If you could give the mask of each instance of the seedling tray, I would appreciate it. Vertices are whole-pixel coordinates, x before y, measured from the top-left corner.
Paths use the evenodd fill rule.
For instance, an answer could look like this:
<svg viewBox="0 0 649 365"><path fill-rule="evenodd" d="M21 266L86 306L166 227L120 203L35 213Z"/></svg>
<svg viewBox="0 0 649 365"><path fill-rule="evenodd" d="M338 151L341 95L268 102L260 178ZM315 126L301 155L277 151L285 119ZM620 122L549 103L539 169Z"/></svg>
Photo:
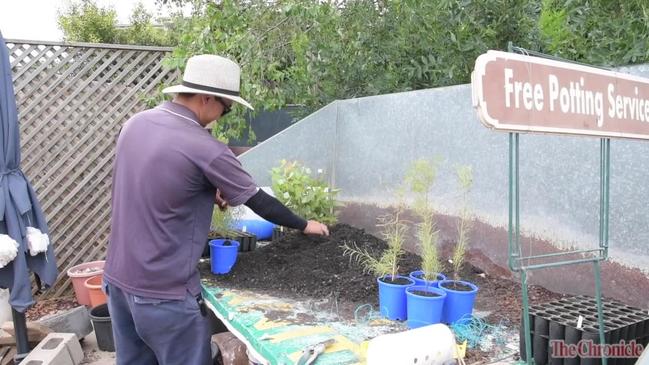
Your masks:
<svg viewBox="0 0 649 365"><path fill-rule="evenodd" d="M581 365L600 364L600 358L553 358L550 346L551 340L561 340L568 344L576 344L583 340L592 340L596 345L600 342L599 338L596 302L594 298L583 296L570 297L547 303L531 306L529 311L532 345L532 356L536 364L571 365ZM623 340L627 343L633 341L646 347L649 342L649 314L641 309L632 307L612 300L603 299L603 311L605 331L605 340L607 344L616 344ZM634 364L638 358L608 358L608 365L619 365ZM527 359L525 348L523 326L521 326L520 337L520 347L521 359ZM580 315L582 319L581 326L577 326Z"/></svg>

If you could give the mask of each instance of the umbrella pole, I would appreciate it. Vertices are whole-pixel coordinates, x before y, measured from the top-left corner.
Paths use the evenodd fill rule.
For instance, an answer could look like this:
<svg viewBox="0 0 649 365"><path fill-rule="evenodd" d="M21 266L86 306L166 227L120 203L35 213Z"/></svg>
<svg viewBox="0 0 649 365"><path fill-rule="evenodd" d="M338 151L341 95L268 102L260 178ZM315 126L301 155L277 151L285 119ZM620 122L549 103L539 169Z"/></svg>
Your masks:
<svg viewBox="0 0 649 365"><path fill-rule="evenodd" d="M12 308L12 315L13 319L15 336L16 340L17 350L16 355L14 358L14 363L18 364L28 355L29 351L28 337L25 314L17 311Z"/></svg>

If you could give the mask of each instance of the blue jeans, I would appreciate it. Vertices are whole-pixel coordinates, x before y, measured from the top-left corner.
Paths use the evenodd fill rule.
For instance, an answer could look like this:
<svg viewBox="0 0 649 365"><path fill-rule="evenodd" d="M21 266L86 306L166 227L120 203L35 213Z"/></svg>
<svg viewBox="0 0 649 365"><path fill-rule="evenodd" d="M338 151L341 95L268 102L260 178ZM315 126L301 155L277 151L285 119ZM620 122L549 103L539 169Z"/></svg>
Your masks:
<svg viewBox="0 0 649 365"><path fill-rule="evenodd" d="M172 300L149 298L132 295L105 281L104 288L108 297L108 306L112 324L113 335L116 352L116 365L211 365L211 353L209 321L202 315L196 298L188 293L184 300Z"/></svg>

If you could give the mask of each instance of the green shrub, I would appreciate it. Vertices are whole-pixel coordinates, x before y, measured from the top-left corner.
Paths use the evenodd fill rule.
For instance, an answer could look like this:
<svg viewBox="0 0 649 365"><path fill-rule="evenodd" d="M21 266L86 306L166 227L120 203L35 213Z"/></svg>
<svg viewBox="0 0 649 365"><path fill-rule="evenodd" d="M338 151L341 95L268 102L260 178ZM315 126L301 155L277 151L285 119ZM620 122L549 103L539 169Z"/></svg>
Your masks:
<svg viewBox="0 0 649 365"><path fill-rule="evenodd" d="M280 166L273 168L271 172L272 178L272 189L276 197L284 204L292 210L298 215L306 219L315 220L327 224L333 224L337 221L334 210L337 204L336 199L339 189L335 189L331 187L324 181L316 177L312 177L312 173L310 169L295 161L289 162L282 160Z"/></svg>

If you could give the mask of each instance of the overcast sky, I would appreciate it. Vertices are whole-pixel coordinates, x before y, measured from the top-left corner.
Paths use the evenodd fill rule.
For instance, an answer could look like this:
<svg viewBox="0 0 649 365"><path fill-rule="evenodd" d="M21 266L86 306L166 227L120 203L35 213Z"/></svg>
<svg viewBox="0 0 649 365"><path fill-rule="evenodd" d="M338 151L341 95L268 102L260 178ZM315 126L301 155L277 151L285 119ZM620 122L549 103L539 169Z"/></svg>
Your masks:
<svg viewBox="0 0 649 365"><path fill-rule="evenodd" d="M0 0L0 29L4 38L13 39L48 41L61 41L63 36L57 25L57 10L65 7L71 0ZM94 0L100 7L113 6L118 15L118 22L123 24L127 22L135 5L141 1L154 17L158 16L155 6L155 0Z"/></svg>

